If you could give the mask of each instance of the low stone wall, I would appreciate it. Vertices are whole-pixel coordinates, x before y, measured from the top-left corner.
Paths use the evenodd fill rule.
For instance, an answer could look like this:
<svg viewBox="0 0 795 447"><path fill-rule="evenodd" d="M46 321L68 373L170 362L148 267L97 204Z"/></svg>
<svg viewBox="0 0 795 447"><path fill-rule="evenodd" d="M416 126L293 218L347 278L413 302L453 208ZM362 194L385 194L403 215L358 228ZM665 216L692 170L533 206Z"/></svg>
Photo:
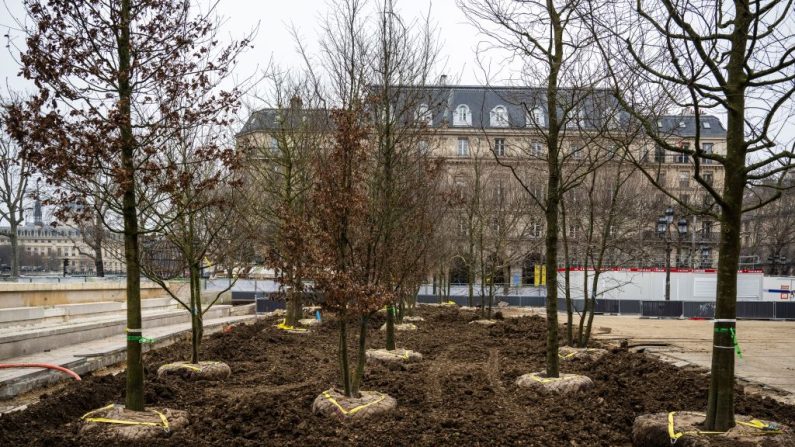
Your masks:
<svg viewBox="0 0 795 447"><path fill-rule="evenodd" d="M82 283L0 283L0 308L8 308L42 306L52 306L62 304L75 304L114 301L122 302L126 300L126 288L124 282L103 282L98 281ZM150 282L141 282L141 295L142 299L163 297L168 295L157 285Z"/></svg>

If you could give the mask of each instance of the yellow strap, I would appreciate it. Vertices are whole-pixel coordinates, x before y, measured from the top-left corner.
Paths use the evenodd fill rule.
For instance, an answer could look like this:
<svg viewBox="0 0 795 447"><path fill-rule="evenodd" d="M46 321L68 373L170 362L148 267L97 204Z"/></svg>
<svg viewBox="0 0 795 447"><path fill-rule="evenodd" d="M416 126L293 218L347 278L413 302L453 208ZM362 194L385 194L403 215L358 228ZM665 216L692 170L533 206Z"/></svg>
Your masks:
<svg viewBox="0 0 795 447"><path fill-rule="evenodd" d="M106 423L125 425L155 426L157 427L162 426L165 431L169 431L169 425L166 416L162 413L156 410L150 410L160 417L162 424L153 422L142 422L105 418L90 418L89 415L114 407L114 403L109 405L89 412L82 416L81 419L87 422Z"/></svg>
<svg viewBox="0 0 795 447"><path fill-rule="evenodd" d="M308 329L299 328L293 327L295 326L290 326L286 325L286 319L284 319L281 323L277 324L276 327L283 330L289 330L301 332L306 332L307 330Z"/></svg>
<svg viewBox="0 0 795 447"><path fill-rule="evenodd" d="M340 405L327 391L323 391L323 396L333 404L345 415L351 415L369 406L380 402L386 398L386 395L381 394L376 392L380 397L376 400L356 407L349 410L347 410Z"/></svg>
<svg viewBox="0 0 795 447"><path fill-rule="evenodd" d="M674 416L676 412L668 412L668 433L670 438L673 442L686 435L697 436L717 435L724 434L727 432L711 431L703 431L699 430L678 432L675 430L674 421ZM771 425L757 419L752 419L751 421L747 422L739 421L736 423L763 431L756 435L777 434L783 433L779 430L768 429Z"/></svg>
<svg viewBox="0 0 795 447"><path fill-rule="evenodd" d="M573 352L568 353L570 354L562 355L559 352L559 357L562 359L567 359L571 357L572 357L578 353L575 351Z"/></svg>

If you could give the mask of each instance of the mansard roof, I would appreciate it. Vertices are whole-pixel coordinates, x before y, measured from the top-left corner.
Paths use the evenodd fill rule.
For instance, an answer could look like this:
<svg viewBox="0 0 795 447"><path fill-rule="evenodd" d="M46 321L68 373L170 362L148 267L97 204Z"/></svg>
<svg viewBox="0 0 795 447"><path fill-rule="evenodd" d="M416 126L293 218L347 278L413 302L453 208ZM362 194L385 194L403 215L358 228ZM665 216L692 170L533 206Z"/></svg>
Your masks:
<svg viewBox="0 0 795 447"><path fill-rule="evenodd" d="M402 98L411 96L411 101L418 106L425 103L432 115L432 127L440 127L446 124L452 127L483 129L491 128L490 113L498 106L505 106L508 114L508 128L523 129L529 127L527 112L537 108L542 114L544 123L548 123L546 107L546 89L539 87L506 87L463 85L433 85L424 87L396 87L409 93L398 95ZM559 101L561 109L559 115L565 110L572 116L575 110L584 118L585 126L597 124L608 118L606 113L615 114L619 109L609 90L599 89L585 91L573 89L561 89ZM694 137L696 133L696 121L693 115L665 115L658 120L656 128L658 132L681 137ZM278 109L268 108L253 112L237 136L253 132L280 129ZM705 138L725 138L726 132L719 119L715 116L702 114L700 118L700 137ZM453 115L460 105L466 105L469 109L471 123L466 126L455 126ZM302 109L301 114L320 117L328 121L328 113L319 109ZM629 114L619 112L618 119L621 124L629 121ZM415 111L403 111L404 115ZM399 104L396 109L402 110Z"/></svg>

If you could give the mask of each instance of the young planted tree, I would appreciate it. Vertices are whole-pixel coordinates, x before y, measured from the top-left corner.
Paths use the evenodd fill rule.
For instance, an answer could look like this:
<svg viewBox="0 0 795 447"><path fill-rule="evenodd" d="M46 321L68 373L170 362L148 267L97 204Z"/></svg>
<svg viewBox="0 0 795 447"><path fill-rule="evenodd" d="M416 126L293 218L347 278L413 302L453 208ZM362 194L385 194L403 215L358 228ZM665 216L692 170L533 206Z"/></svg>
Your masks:
<svg viewBox="0 0 795 447"><path fill-rule="evenodd" d="M374 110L372 131L377 145L374 169L369 188L371 208L370 231L372 235L368 268L371 281L393 292L396 301L387 305L386 350L395 350L395 330L396 306L401 306L402 298L413 293L413 280L424 266L422 260L426 254L422 241L432 236L435 221L426 218L438 189L440 174L439 165L430 161L430 140L433 136L434 123L439 121L442 102L439 91L427 86L438 57L439 48L427 16L420 22L409 22L396 12L394 0L385 0L378 7L370 39L374 42L363 55L363 61L369 65L363 81L369 84L367 103Z"/></svg>
<svg viewBox="0 0 795 447"><path fill-rule="evenodd" d="M142 198L147 205L141 216L142 224L152 228L143 249L142 273L158 284L191 314L192 346L190 363L198 365L204 317L221 296L235 285L236 278L232 278L224 289L212 292L216 295L203 304L201 282L203 270L214 266L218 257L227 259L225 265L229 266L225 251L238 252L241 245L248 243L240 237L228 238L227 229L232 208L232 189L237 159L234 151L223 144L222 133L205 127L189 127L174 131L174 139L166 141L156 156L158 164L164 167L156 184L169 184L169 188L158 188ZM189 300L180 297L181 284L169 283L170 279L183 276L188 271ZM222 244L217 240L227 234ZM171 178L177 181L171 184Z"/></svg>
<svg viewBox="0 0 795 447"><path fill-rule="evenodd" d="M211 10L204 14L196 11L189 0L121 0L114 2L25 0L24 4L28 19L26 46L21 55L22 75L36 86L35 94L22 105L7 107L11 133L22 149L22 155L56 187L55 202L66 204L95 192L98 178L107 179L100 186L107 189L108 207L121 218L121 226L115 228L105 219L104 224L123 234L127 281L127 368L126 409L137 411L144 409L140 288L139 214L141 185L168 190L176 185L176 179L160 185L152 185L164 168L155 155L174 130L183 128L185 118L193 123L213 124L218 110L232 107L236 102L237 92L218 92L217 81L224 77L238 53L247 45L245 41L223 46L215 34L218 25Z"/></svg>
<svg viewBox="0 0 795 447"><path fill-rule="evenodd" d="M654 2L628 2L624 6L629 13L619 23L614 9L593 7L588 16L599 19L593 26L600 49L608 58L611 83L624 108L643 125L654 142L667 151L693 159L694 178L715 205L706 211L721 224L711 374L705 430L725 431L734 426L734 366L736 327L737 274L739 259L742 214L766 205L780 196L779 192L744 202L746 187L755 184L776 191L784 187L783 177L792 167L792 143L785 140L779 130L791 121L792 97L795 92L795 38L788 23L792 10L792 2L775 0L756 2L737 0L706 4L702 2L661 0ZM693 145L681 145L658 130L656 123L661 101L691 110L695 124ZM701 118L710 113L726 116L726 147L715 149L702 145L704 132ZM718 163L725 169L723 187L714 187L704 176L704 164ZM645 169L646 176L682 207L693 207L658 182L652 172Z"/></svg>
<svg viewBox="0 0 795 447"><path fill-rule="evenodd" d="M369 316L391 300L391 292L370 280L367 263L369 242L372 236L369 232L369 192L367 188L367 181L373 169L372 155L369 144L371 136L361 107L352 102L349 110L336 110L332 112L334 135L331 149L320 157L319 164L324 167L318 171L317 184L312 203L314 210L312 220L315 231L312 250L314 264L313 277L315 281L315 289L322 293L322 306L338 315L340 331L340 346L339 357L344 396L358 398L364 371L367 332ZM357 359L352 372L349 364L348 343L348 320L352 317L358 318L359 330Z"/></svg>
<svg viewBox="0 0 795 447"><path fill-rule="evenodd" d="M516 148L521 153L517 160L502 162L510 169L521 188L544 211L545 223L547 350L546 355L546 376L553 378L559 377L558 330L558 283L557 276L560 212L560 205L564 192L580 184L585 175L598 167L588 163L586 155L590 143L597 139L607 126L608 116L614 109L597 88L602 77L592 47L592 39L577 13L580 1L560 3L543 1L512 2L504 0L480 0L458 3L479 31L493 41L496 51L507 51L509 60L516 59L522 62L523 71L520 77L523 85L538 85L532 94L520 95L504 93L505 100L512 104L520 104L526 111L526 126L537 133ZM542 197L530 182L539 177L547 179ZM528 162L541 159L541 164Z"/></svg>
<svg viewBox="0 0 795 447"><path fill-rule="evenodd" d="M18 236L17 232L20 224L24 222L25 201L27 193L27 186L31 171L31 166L27 161L19 156L19 147L10 137L5 129L4 119L0 116L0 221L8 222L9 230L7 234L0 235L8 237L10 241L10 256L11 278L19 277L20 254Z"/></svg>
<svg viewBox="0 0 795 447"><path fill-rule="evenodd" d="M317 106L315 97L305 82L272 70L266 78L273 84L274 108L257 111L252 116L264 125L267 136L263 137L262 130L245 127L238 137L238 145L245 155L247 164L240 190L246 208L239 213L249 232L263 245L265 263L277 272L288 305L284 323L286 327L296 327L303 314L302 296L305 292L305 281L310 279L307 275L308 254L305 247L312 232L306 227L310 214L310 196L314 183L316 160L329 130L328 113Z"/></svg>

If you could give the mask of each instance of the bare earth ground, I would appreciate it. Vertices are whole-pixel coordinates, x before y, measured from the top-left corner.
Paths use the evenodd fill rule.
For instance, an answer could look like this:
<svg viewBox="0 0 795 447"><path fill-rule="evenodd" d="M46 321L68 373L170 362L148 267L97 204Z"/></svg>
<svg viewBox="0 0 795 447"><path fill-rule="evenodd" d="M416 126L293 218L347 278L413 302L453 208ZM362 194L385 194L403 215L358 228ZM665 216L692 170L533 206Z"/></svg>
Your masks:
<svg viewBox="0 0 795 447"><path fill-rule="evenodd" d="M86 412L123 399L124 374L85 377L83 381L53 392L25 410L0 417L0 446L109 446L113 445L178 446L399 446L629 446L633 419L639 414L678 410L702 410L706 405L707 375L698 371L681 369L647 355L614 349L598 361L571 360L563 363L562 372L587 374L596 385L575 397L544 396L518 387L513 382L524 373L543 370L546 322L540 316L509 319L491 326L469 325L478 315L454 308L420 308L419 313L426 321L418 323L418 331L398 333L398 347L422 352L424 361L403 367L369 366L363 389L385 392L399 401L394 412L359 421L342 422L311 414L311 404L318 394L337 382L337 323L331 318L309 335L297 337L274 328L275 320L266 320L209 337L203 344L203 359L227 362L234 373L226 382L188 381L180 377L156 378L156 370L162 364L184 359L190 352L186 342L145 354L147 406L167 407L189 411L192 423L184 430L154 441L138 444L120 444L79 433L78 418ZM748 395L738 386L736 412L795 425L795 408L758 395ZM385 337L377 330L384 321L383 315L372 319L368 347L383 347ZM607 319L598 321L597 326L607 326Z"/></svg>

